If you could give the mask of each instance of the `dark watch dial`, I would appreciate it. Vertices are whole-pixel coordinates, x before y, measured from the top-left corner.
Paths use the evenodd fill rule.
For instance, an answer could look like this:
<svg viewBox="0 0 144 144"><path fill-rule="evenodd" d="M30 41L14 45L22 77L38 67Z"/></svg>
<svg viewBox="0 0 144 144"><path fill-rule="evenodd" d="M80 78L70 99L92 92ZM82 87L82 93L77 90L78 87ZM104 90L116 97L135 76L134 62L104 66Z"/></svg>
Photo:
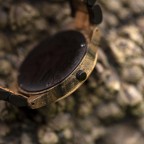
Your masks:
<svg viewBox="0 0 144 144"><path fill-rule="evenodd" d="M53 36L48 38L43 41L35 48L31 51L25 60L22 64L19 70L18 83L21 89L28 92L36 92L44 90L52 87L63 81L64 79L72 73L79 64L83 58L87 51L87 45L85 37L79 32L77 31L70 30L68 31L60 32Z"/></svg>

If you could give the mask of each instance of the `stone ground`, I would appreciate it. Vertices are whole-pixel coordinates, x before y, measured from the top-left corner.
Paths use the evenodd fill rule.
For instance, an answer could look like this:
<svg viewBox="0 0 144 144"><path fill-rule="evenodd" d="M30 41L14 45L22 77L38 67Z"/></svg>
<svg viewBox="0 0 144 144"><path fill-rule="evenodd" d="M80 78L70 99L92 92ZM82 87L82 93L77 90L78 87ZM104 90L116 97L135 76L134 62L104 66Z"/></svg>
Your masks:
<svg viewBox="0 0 144 144"><path fill-rule="evenodd" d="M71 96L59 102L48 107L36 110L29 110L21 108L17 108L3 101L0 102L0 144L144 144L144 79L143 75L144 71L144 0L98 0L103 9L104 17L103 23L100 27L102 34L102 39L100 45L98 62L93 73L84 85ZM53 4L48 3L46 0L41 1L39 0L0 0L0 85L6 87L12 87L17 75L17 70L22 61L33 45L41 40L44 35L53 33L61 29L63 22L68 19L69 13L69 8L67 3Z"/></svg>

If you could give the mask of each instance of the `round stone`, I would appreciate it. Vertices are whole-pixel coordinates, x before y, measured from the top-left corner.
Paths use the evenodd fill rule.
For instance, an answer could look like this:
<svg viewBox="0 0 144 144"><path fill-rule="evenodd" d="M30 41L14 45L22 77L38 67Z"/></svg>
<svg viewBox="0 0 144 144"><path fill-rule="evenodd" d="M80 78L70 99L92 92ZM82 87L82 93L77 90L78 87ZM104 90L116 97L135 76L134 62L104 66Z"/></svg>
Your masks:
<svg viewBox="0 0 144 144"><path fill-rule="evenodd" d="M80 63L85 55L87 51L87 45L86 40L82 33L72 30L68 30L70 31L66 31L60 32L51 37L47 38L43 41L31 51L22 64L19 70L18 83L21 89L22 89L28 92L37 92L48 89L60 83L74 71Z"/></svg>

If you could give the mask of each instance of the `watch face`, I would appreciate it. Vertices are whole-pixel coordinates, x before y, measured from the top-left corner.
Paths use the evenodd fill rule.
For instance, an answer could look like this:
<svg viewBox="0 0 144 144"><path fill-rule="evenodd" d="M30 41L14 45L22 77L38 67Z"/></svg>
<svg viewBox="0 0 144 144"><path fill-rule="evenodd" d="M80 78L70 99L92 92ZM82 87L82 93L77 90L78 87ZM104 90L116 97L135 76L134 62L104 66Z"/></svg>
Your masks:
<svg viewBox="0 0 144 144"><path fill-rule="evenodd" d="M50 88L58 84L64 80L66 78L75 70L82 60L85 55L87 51L87 45L85 37L80 32L72 30L68 31L60 32L53 36L48 38L43 41L31 51L22 64L19 70L18 83L19 87L23 90L27 92L39 92Z"/></svg>

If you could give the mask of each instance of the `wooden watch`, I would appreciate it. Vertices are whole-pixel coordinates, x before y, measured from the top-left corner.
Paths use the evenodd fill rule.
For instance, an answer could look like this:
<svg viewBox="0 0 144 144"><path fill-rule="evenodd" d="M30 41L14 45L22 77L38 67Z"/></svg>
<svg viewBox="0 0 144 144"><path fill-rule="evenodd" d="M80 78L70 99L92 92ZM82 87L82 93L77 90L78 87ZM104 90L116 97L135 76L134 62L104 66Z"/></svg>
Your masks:
<svg viewBox="0 0 144 144"><path fill-rule="evenodd" d="M17 91L15 91L0 87L0 100L4 100L19 107L28 107L34 109L42 107L58 101L68 96L81 86L84 82L89 76L93 70L96 64L97 58L97 51L100 37L99 30L96 26L102 22L102 12L100 6L96 4L96 0L69 0L71 11L72 21L66 28L59 32L53 35L46 38L35 47L32 50L24 60L20 67L18 72L17 83Z"/></svg>

